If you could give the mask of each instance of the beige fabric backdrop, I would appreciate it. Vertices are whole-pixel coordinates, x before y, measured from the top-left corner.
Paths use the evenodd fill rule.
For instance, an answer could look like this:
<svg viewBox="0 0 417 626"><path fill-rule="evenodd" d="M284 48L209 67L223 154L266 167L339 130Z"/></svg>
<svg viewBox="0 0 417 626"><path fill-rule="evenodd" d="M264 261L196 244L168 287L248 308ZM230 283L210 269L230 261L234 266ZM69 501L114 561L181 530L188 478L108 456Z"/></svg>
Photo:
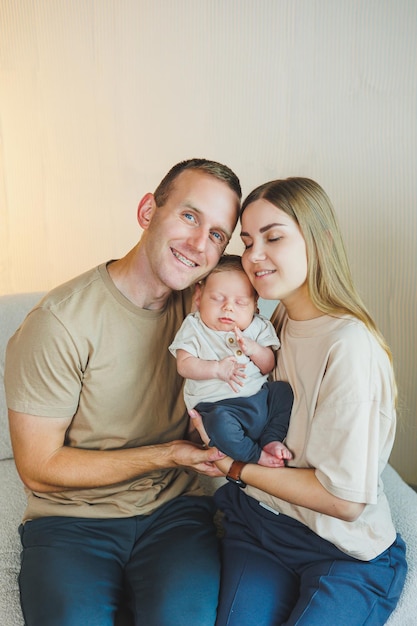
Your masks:
<svg viewBox="0 0 417 626"><path fill-rule="evenodd" d="M394 350L400 391L401 419L392 462L407 481L417 484L416 297L417 254L416 167L416 112L417 2L410 0L65 0L0 0L0 294L47 289L104 260L124 253L140 236L135 218L137 202L144 193L152 190L170 165L189 156L205 156L229 163L241 177L245 194L264 180L291 175L308 175L322 184L333 200L342 222L354 274L362 293ZM241 250L237 236L230 249Z"/></svg>

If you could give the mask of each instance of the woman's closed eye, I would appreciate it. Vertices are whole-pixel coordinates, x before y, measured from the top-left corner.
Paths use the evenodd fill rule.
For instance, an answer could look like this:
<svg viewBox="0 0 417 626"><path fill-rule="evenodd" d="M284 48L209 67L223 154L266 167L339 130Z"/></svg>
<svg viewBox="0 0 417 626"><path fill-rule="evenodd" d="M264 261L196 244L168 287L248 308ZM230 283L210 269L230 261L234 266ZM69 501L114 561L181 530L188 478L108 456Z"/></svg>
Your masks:
<svg viewBox="0 0 417 626"><path fill-rule="evenodd" d="M283 235L271 235L273 236L269 236L263 241L266 243L275 243L283 239ZM253 247L253 241L242 237L242 241L244 245L245 250L247 250Z"/></svg>

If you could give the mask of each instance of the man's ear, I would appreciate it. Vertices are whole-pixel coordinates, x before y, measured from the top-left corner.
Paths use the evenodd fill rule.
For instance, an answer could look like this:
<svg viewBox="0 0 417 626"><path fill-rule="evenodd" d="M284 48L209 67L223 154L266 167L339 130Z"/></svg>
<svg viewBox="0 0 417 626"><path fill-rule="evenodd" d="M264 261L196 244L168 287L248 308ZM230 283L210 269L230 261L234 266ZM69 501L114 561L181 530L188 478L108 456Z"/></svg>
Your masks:
<svg viewBox="0 0 417 626"><path fill-rule="evenodd" d="M156 205L153 194L149 192L140 200L137 211L137 218L138 222L142 229L147 230L151 221L156 208Z"/></svg>

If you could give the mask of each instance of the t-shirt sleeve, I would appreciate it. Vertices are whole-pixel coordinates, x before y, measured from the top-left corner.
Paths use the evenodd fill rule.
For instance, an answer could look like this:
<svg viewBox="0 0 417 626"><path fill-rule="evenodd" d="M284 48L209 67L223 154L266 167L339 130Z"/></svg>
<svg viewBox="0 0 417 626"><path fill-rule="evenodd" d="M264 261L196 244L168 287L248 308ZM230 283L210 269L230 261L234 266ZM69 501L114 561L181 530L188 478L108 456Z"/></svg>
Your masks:
<svg viewBox="0 0 417 626"><path fill-rule="evenodd" d="M388 360L384 363L384 356L369 338L369 333L350 334L348 340L335 345L329 356L322 382L308 440L306 455L309 464L316 469L316 476L325 488L334 495L347 500L372 504L376 502L381 459L384 463L388 458L395 432L395 412L383 409L389 406L392 393Z"/></svg>
<svg viewBox="0 0 417 626"><path fill-rule="evenodd" d="M276 350L280 347L280 343L275 330L271 322L267 319L262 316L255 316L259 327L257 333L256 340L259 345L266 347L270 347Z"/></svg>
<svg viewBox="0 0 417 626"><path fill-rule="evenodd" d="M37 308L32 311L9 341L6 353L5 374L5 388L8 408L20 412L38 416L67 418L73 416L77 410L83 375L79 351L68 331L56 317L47 309Z"/></svg>
<svg viewBox="0 0 417 626"><path fill-rule="evenodd" d="M177 350L181 349L186 351L193 356L199 357L199 336L193 315L189 315L184 320L173 341L169 347L169 351L176 357Z"/></svg>

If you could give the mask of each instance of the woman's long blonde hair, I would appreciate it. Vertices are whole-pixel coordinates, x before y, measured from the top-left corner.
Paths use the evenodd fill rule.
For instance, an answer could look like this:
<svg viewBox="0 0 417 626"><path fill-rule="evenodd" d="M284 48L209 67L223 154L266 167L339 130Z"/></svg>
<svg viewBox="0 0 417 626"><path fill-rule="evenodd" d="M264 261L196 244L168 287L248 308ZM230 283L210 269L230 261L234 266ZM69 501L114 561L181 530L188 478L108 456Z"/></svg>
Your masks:
<svg viewBox="0 0 417 626"><path fill-rule="evenodd" d="M298 225L305 240L308 260L307 281L310 296L313 303L323 313L334 316L349 314L363 322L387 354L392 367L393 363L391 350L368 311L354 285L350 268L339 226L331 201L319 184L308 178L293 177L288 179L269 181L252 191L242 204L241 215L249 204L259 199L266 200L290 216Z"/></svg>

